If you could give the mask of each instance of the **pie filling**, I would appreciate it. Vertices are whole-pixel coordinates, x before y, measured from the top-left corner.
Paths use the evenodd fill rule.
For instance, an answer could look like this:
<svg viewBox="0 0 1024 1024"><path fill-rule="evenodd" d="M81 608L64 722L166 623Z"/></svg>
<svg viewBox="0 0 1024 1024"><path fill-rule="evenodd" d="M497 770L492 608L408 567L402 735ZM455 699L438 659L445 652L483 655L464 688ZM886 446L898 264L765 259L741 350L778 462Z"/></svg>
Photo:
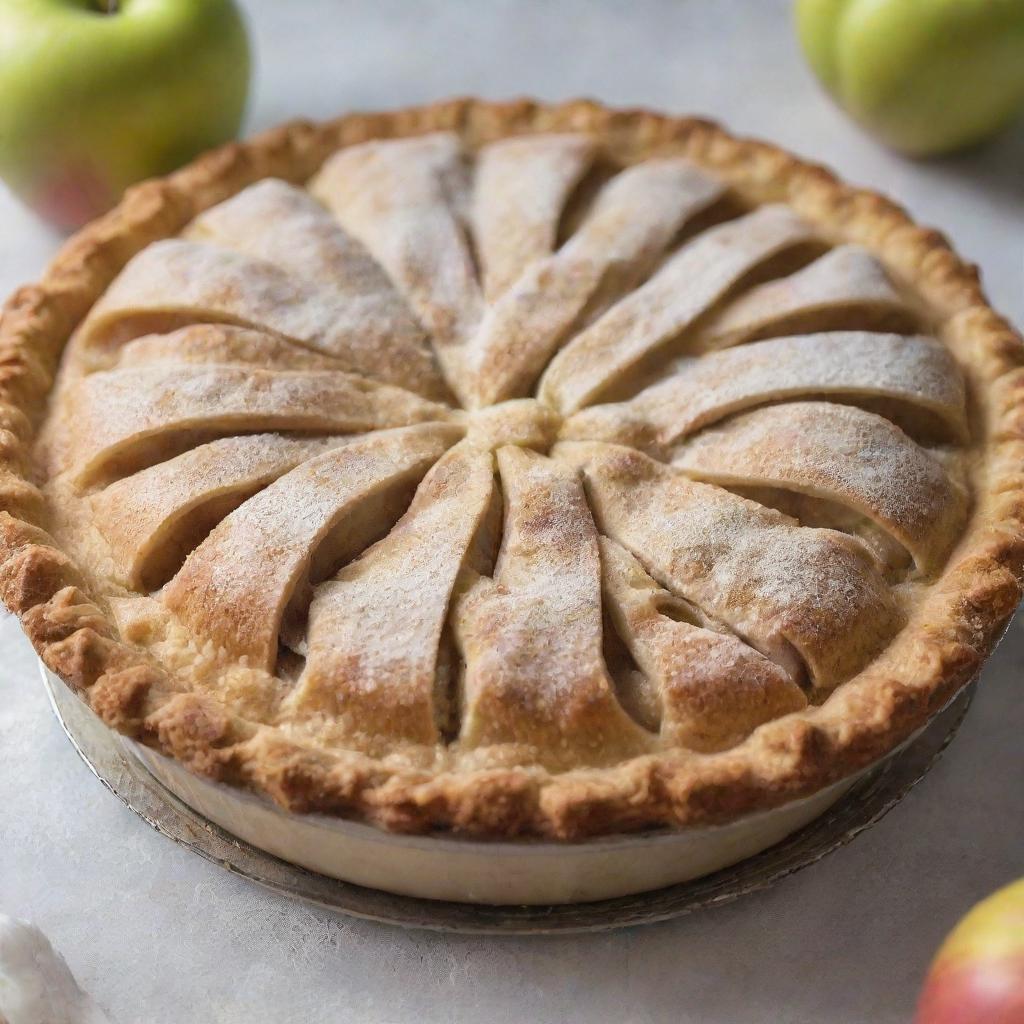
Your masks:
<svg viewBox="0 0 1024 1024"><path fill-rule="evenodd" d="M340 149L304 188L267 178L203 213L178 237L148 246L130 261L72 337L36 454L58 537L127 641L238 717L252 742L275 735L314 751L350 751L425 770L521 766L554 772L603 767L657 751L695 757L732 748L765 723L821 703L865 668L890 642L960 536L969 511L971 442L962 372L910 291L858 245L831 246L785 204L741 209L722 183L682 157L658 157L617 169L586 134L520 136L466 152L456 135L443 132Z"/></svg>

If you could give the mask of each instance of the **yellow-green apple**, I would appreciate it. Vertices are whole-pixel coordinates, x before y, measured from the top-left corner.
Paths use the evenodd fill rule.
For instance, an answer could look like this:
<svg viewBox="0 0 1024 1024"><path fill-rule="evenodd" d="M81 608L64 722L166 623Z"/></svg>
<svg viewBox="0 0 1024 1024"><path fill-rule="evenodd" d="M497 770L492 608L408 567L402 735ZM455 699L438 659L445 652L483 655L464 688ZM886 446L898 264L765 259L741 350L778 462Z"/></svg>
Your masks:
<svg viewBox="0 0 1024 1024"><path fill-rule="evenodd" d="M0 178L31 207L62 228L73 228L113 205L127 186L145 177L165 173L203 150L235 136L244 111L249 79L249 49L244 23L233 0L0 0Z"/></svg>
<svg viewBox="0 0 1024 1024"><path fill-rule="evenodd" d="M919 1001L915 1024L1024 1024L1024 878L996 892L974 907L953 930L942 945L932 965Z"/></svg>
<svg viewBox="0 0 1024 1024"><path fill-rule="evenodd" d="M795 12L799 37L813 70L835 99L858 121L887 144L905 153L921 156L951 151L980 142L1003 127L1024 105L1024 0L796 0Z"/></svg>

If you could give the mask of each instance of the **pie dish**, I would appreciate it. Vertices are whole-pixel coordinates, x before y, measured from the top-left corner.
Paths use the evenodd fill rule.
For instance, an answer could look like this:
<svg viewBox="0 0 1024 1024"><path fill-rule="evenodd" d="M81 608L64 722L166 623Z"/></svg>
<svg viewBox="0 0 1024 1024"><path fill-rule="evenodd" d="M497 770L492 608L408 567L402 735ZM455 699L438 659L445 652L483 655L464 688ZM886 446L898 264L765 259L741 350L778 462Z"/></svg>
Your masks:
<svg viewBox="0 0 1024 1024"><path fill-rule="evenodd" d="M314 125L300 122L210 154L168 178L143 184L64 247L41 283L16 293L1 319L0 593L43 659L112 728L207 779L261 793L289 811L353 818L394 831L575 840L647 829L720 825L820 794L893 752L973 678L1019 601L1024 555L1024 346L986 302L974 269L894 205L766 144L735 139L711 123L597 106L459 101Z"/></svg>

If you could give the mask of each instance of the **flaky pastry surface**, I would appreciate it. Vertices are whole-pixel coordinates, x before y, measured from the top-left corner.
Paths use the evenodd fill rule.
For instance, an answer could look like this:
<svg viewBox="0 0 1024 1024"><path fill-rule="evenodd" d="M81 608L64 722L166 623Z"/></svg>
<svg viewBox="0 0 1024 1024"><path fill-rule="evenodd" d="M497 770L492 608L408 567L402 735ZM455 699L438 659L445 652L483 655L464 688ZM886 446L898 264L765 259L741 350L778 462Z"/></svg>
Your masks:
<svg viewBox="0 0 1024 1024"><path fill-rule="evenodd" d="M40 283L17 292L0 319L0 592L43 658L110 725L211 778L263 792L287 808L361 817L393 829L577 838L640 828L723 821L811 793L883 756L922 725L976 674L1019 600L1024 553L1024 346L984 299L975 270L893 204L766 144L735 139L708 122L575 104L456 102L291 126L209 154L167 179L146 183L67 244Z"/></svg>

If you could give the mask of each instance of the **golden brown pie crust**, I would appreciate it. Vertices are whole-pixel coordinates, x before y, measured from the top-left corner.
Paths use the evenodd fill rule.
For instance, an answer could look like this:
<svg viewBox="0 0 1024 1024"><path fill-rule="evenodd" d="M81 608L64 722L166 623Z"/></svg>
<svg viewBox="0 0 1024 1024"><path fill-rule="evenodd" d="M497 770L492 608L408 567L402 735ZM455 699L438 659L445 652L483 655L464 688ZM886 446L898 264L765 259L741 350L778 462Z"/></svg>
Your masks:
<svg viewBox="0 0 1024 1024"><path fill-rule="evenodd" d="M911 735L977 673L1017 605L1024 573L1024 342L987 304L975 267L962 262L939 232L917 226L904 211L876 193L845 186L828 171L761 142L735 139L710 122L639 111L614 111L585 100L552 107L528 101L502 103L457 100L390 113L347 116L323 125L299 121L210 153L175 174L134 187L117 208L66 243L39 283L20 289L0 315L0 595L20 619L40 657L111 727L181 761L200 775L266 793L287 809L361 817L396 830L450 829L487 836L541 835L569 839L641 828L720 822L812 793L876 760ZM831 243L856 243L872 252L933 311L965 374L972 398L971 419L986 452L967 529L941 572L890 647L821 705L767 724L724 753L679 757L670 752L646 755L611 766L554 773L534 766L431 773L356 753L308 750L268 729L259 730L209 697L186 692L165 669L118 637L117 627L90 599L77 567L44 530L44 499L30 476L29 454L66 340L129 259L152 242L179 233L197 214L266 176L304 183L337 148L375 139L411 136L439 130L456 131L472 147L513 134L586 131L627 163L652 154L684 155L755 202L785 201Z"/></svg>

